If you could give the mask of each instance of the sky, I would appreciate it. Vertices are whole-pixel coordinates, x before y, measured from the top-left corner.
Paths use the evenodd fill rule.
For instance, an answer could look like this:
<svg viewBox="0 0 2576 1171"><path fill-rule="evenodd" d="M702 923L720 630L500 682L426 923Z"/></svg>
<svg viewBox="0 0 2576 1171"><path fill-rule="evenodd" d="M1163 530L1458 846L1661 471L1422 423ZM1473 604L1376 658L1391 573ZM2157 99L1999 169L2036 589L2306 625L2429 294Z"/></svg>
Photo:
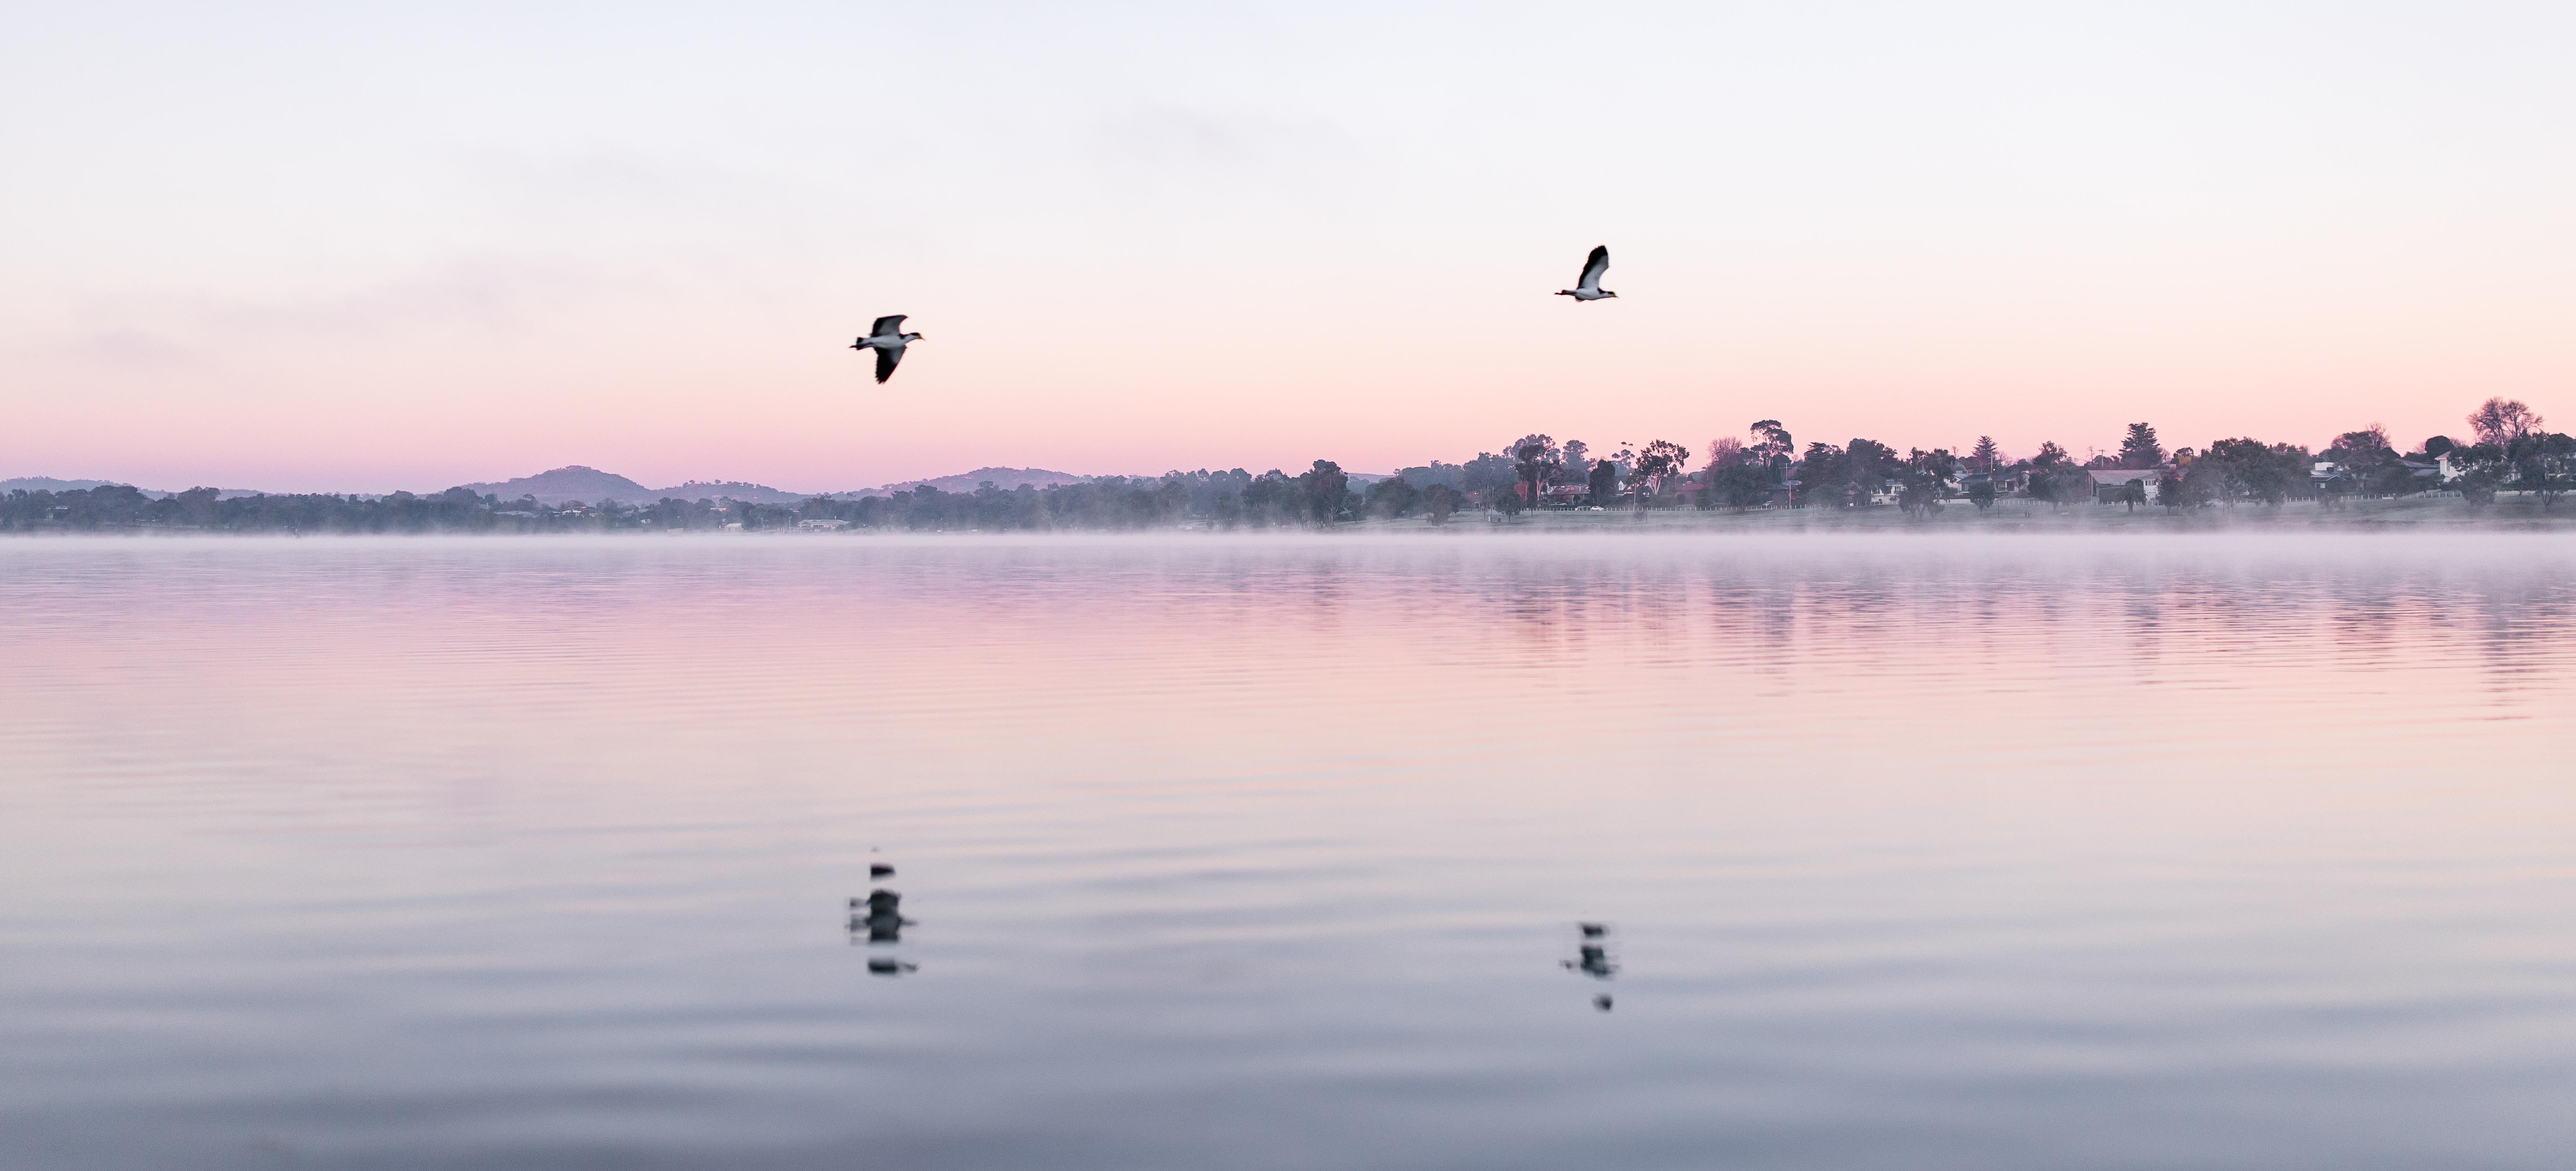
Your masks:
<svg viewBox="0 0 2576 1171"><path fill-rule="evenodd" d="M584 463L659 486L697 477L835 491L998 464L1097 474L1338 462L1355 472L1466 458L1534 430L1602 448L1669 438L1696 449L1771 417L1805 441L2110 449L2141 419L2173 446L2240 434L2317 445L2375 421L2409 446L2499 393L2576 424L2576 8L2540 4L1410 5L1406 4L14 5L0 67L0 473L280 490L421 491ZM926 336L884 387L848 342L887 312ZM1559 299L1593 244L1610 245L1615 302Z"/></svg>

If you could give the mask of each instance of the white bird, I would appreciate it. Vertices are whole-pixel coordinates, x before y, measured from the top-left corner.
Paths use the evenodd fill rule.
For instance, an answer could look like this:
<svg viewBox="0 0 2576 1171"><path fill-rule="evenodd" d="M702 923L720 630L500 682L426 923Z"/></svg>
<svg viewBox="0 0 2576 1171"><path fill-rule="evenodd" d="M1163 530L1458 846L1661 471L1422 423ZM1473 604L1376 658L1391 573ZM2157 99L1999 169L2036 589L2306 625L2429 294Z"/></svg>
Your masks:
<svg viewBox="0 0 2576 1171"><path fill-rule="evenodd" d="M851 348L861 350L874 350L876 357L876 381L881 384L889 379L903 356L908 343L923 340L923 334L899 332L906 315L891 315L876 319L867 335L858 338Z"/></svg>
<svg viewBox="0 0 2576 1171"><path fill-rule="evenodd" d="M1609 264L1609 259L1606 245L1594 247L1589 255L1582 271L1576 289L1560 290L1556 295L1571 296L1579 302L1618 297L1618 293L1601 290L1599 283Z"/></svg>

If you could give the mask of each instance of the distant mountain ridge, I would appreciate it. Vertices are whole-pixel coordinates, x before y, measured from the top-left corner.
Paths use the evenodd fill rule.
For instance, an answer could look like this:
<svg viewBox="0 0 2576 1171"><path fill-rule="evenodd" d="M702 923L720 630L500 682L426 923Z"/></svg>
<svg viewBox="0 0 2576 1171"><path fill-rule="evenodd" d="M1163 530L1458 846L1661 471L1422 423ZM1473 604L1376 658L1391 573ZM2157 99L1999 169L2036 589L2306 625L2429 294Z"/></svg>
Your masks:
<svg viewBox="0 0 2576 1171"><path fill-rule="evenodd" d="M706 482L693 480L673 487L653 490L648 499L656 500L666 497L685 500L728 498L749 503L791 505L800 503L826 493L807 493L793 492L755 483L726 481Z"/></svg>
<svg viewBox="0 0 2576 1171"><path fill-rule="evenodd" d="M750 503L792 505L820 496L846 500L910 490L925 485L947 492L972 492L986 480L1007 491L1026 484L1040 487L1089 482L1097 477L1037 469L985 467L961 474L887 484L879 488L828 492L793 491L751 482L693 480L667 488L651 488L629 478L582 465L573 465L503 481L464 484L460 486L479 495L489 495L508 501L531 497L544 504L558 506L575 500L594 505L611 499L631 504L649 503L666 497L687 500L730 498Z"/></svg>
<svg viewBox="0 0 2576 1171"><path fill-rule="evenodd" d="M634 503L648 502L660 498L643 485L625 477L580 465L571 465L535 474L498 482L469 483L460 486L479 495L491 495L506 501L530 497L549 505L559 505L576 499L591 504L613 499Z"/></svg>
<svg viewBox="0 0 2576 1171"><path fill-rule="evenodd" d="M793 491L751 482L691 480L671 487L653 488L625 476L582 465L571 465L501 481L466 483L458 487L509 502L529 497L552 507L575 501L591 504L614 500L630 504L648 504L667 497L688 500L729 498L750 503L792 505L818 497L848 500L931 487L943 492L972 493L988 480L1001 490L1088 483L1102 477L1034 468L983 467L955 475L893 482L875 488L825 492ZM30 476L0 480L0 496L12 490L63 492L124 485L117 481ZM222 498L270 494L248 489L219 489ZM148 497L161 498L176 494L171 490L136 489ZM376 493L350 494L372 500Z"/></svg>
<svg viewBox="0 0 2576 1171"><path fill-rule="evenodd" d="M0 480L0 495L17 490L55 492L82 491L102 487L135 487L122 482L90 479L63 479L45 476L27 476ZM225 499L268 494L258 490L218 488L218 498ZM136 488L145 496L158 499L178 494L171 490Z"/></svg>
<svg viewBox="0 0 2576 1171"><path fill-rule="evenodd" d="M973 492L985 481L991 481L998 489L1013 490L1025 484L1040 487L1091 482L1099 477L1032 468L1022 469L995 467L983 467L969 472L942 477L889 483L878 489L844 495L879 495L929 486L944 492Z"/></svg>

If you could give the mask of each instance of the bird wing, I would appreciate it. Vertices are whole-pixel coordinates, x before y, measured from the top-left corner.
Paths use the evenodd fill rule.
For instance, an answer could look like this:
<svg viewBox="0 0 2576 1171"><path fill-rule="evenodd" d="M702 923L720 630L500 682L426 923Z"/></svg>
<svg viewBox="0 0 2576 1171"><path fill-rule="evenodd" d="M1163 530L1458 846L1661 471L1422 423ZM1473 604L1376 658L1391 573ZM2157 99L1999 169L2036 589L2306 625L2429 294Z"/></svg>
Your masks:
<svg viewBox="0 0 2576 1171"><path fill-rule="evenodd" d="M885 383L892 375L903 354L903 347L899 345L890 347L875 347L877 363L876 372L876 381L881 384Z"/></svg>
<svg viewBox="0 0 2576 1171"><path fill-rule="evenodd" d="M871 336L884 336L898 333L907 315L891 315L876 319L870 330Z"/></svg>
<svg viewBox="0 0 2576 1171"><path fill-rule="evenodd" d="M1597 291L1599 283L1609 264L1609 259L1606 245L1594 247L1589 255L1580 276L1577 287L1589 291Z"/></svg>

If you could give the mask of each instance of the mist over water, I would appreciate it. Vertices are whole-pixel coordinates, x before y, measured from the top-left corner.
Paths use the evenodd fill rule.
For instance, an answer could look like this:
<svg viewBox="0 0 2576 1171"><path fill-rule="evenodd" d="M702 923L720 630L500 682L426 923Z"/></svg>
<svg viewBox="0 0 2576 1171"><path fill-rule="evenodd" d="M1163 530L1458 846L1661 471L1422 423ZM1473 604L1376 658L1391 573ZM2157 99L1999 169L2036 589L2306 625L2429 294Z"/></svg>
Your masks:
<svg viewBox="0 0 2576 1171"><path fill-rule="evenodd" d="M2544 535L2181 537L629 539L0 541L0 1167L1752 1168L2549 1168L2576 1147L2576 791L2576 539ZM899 891L900 938L871 944L848 900ZM1604 924L1601 971L1587 969L1583 922Z"/></svg>

